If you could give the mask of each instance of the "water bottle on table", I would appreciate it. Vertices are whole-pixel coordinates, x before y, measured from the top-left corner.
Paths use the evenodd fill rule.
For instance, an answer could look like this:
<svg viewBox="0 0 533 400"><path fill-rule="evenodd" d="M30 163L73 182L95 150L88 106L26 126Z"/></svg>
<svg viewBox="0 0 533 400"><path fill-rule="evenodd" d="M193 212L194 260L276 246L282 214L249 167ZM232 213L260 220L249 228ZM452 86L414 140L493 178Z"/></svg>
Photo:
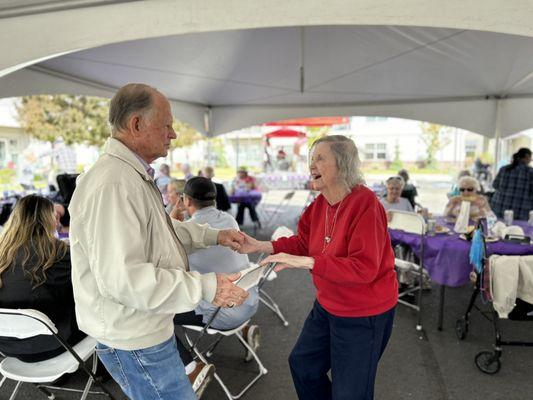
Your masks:
<svg viewBox="0 0 533 400"><path fill-rule="evenodd" d="M505 210L504 213L504 222L506 226L509 226L513 224L514 214L513 210Z"/></svg>

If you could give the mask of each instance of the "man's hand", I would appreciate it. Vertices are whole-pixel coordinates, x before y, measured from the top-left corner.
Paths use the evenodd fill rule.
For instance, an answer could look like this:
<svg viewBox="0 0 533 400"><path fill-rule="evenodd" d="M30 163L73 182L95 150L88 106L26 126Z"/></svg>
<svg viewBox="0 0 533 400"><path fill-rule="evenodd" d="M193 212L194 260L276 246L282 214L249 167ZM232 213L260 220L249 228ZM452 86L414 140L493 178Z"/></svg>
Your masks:
<svg viewBox="0 0 533 400"><path fill-rule="evenodd" d="M272 243L269 241L260 241L250 236L245 233L242 233L244 237L244 242L239 250L239 253L246 254L257 252L265 253L270 255L273 251Z"/></svg>
<svg viewBox="0 0 533 400"><path fill-rule="evenodd" d="M227 230L223 230L219 231L217 239L217 244L230 248L234 250L240 250L242 245L245 241L243 233L235 229L231 229Z"/></svg>
<svg viewBox="0 0 533 400"><path fill-rule="evenodd" d="M212 302L215 306L230 308L241 305L245 301L249 294L248 292L237 286L233 282L240 278L240 273L228 274L220 274L216 273L217 283L217 287L215 296Z"/></svg>
<svg viewBox="0 0 533 400"><path fill-rule="evenodd" d="M273 262L278 263L274 269L277 272L287 268L296 268L312 270L313 269L315 260L311 257L301 256L296 256L284 253L280 253L268 256L260 262L260 265L266 265Z"/></svg>

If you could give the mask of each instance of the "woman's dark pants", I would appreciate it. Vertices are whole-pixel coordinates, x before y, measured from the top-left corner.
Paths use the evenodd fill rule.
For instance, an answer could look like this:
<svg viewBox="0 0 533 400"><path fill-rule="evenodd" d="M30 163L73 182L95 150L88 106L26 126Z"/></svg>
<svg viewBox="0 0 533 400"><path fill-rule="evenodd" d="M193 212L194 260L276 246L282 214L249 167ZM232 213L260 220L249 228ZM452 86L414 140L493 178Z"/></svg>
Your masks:
<svg viewBox="0 0 533 400"><path fill-rule="evenodd" d="M327 312L316 300L314 306L307 319L295 346L289 357L289 363L295 387L300 400L348 400L372 400L374 395L374 384L378 363L391 335L395 309L370 317L337 317ZM330 369L332 380L326 375Z"/></svg>

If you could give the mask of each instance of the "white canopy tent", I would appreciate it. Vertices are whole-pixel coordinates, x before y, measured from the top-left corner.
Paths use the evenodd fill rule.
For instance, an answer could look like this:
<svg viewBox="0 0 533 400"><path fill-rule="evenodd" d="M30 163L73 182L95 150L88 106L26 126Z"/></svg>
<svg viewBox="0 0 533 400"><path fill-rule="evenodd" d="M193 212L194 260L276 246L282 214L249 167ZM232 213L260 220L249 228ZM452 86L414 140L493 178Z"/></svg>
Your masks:
<svg viewBox="0 0 533 400"><path fill-rule="evenodd" d="M4 0L0 1L0 98L41 93L68 93L110 96L123 84L134 81L148 83L158 88L171 99L175 115L210 136L258 123L289 118L332 115L381 115L430 121L463 128L490 137L504 137L533 126L533 37L533 1L514 0L511 8L508 1L486 0L477 2L424 0L386 1L382 0L278 1L197 0L193 1L102 1L90 0L52 1L24 0L25 7L6 9Z"/></svg>

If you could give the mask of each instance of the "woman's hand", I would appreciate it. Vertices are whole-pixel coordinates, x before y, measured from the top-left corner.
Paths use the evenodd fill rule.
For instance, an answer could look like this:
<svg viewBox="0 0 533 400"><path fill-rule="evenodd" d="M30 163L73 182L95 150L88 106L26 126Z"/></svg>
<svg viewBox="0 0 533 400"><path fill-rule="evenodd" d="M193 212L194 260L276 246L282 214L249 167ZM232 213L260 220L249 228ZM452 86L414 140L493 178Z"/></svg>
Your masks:
<svg viewBox="0 0 533 400"><path fill-rule="evenodd" d="M244 254L248 254L258 252L269 254L273 253L273 247L271 241L260 241L250 236L245 233L242 233L244 237L244 242L239 250L240 253Z"/></svg>
<svg viewBox="0 0 533 400"><path fill-rule="evenodd" d="M284 253L279 253L267 257L260 262L260 265L265 265L269 263L277 263L277 264L274 270L277 272L287 268L296 268L312 270L314 266L314 258L310 257L302 256L296 256Z"/></svg>

